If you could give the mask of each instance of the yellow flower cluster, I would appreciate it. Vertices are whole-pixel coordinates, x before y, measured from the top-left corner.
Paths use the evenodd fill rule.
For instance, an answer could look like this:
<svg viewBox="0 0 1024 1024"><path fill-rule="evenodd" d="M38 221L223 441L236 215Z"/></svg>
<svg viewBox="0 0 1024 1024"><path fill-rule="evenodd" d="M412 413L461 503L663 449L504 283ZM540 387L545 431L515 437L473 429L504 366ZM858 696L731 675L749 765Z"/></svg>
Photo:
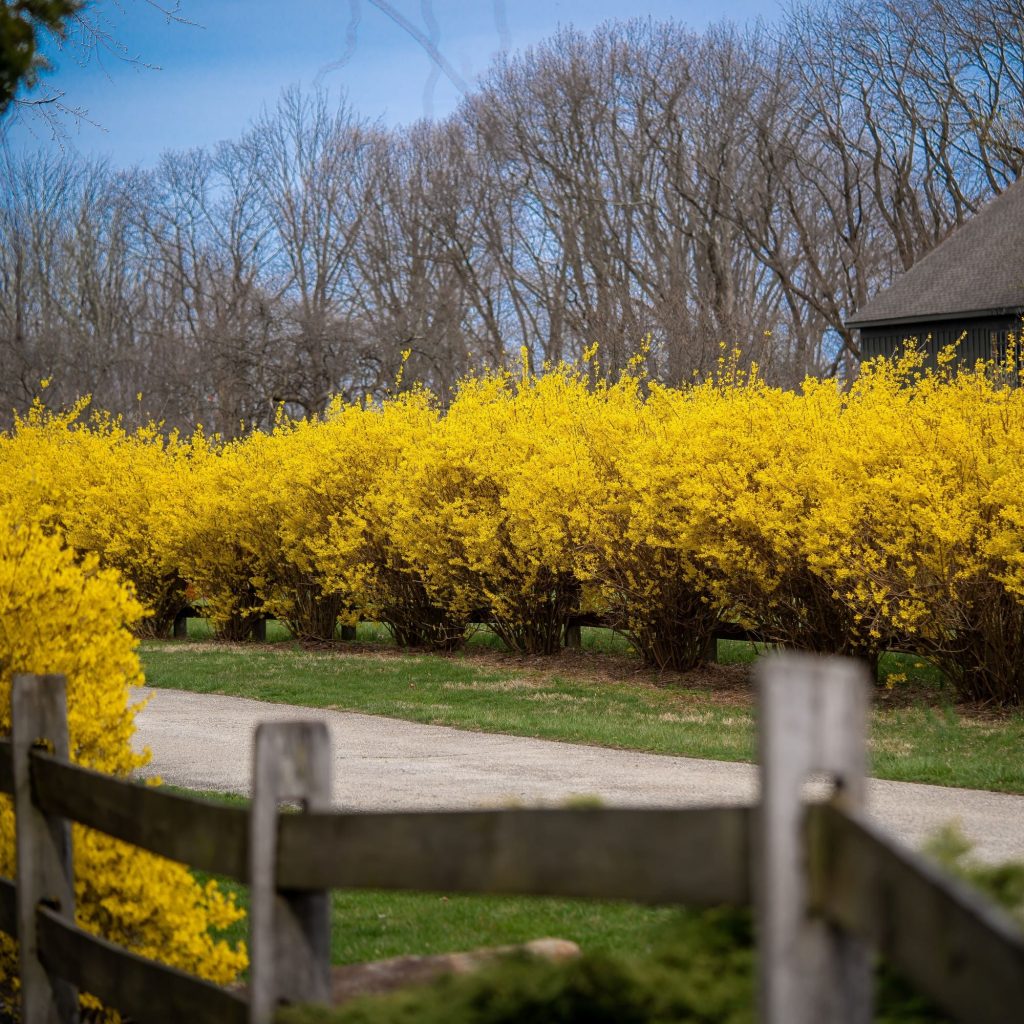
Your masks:
<svg viewBox="0 0 1024 1024"><path fill-rule="evenodd" d="M462 641L468 621L485 611L508 646L526 654L557 650L570 615L595 611L628 636L650 664L684 670L701 662L721 621L739 622L777 643L874 659L886 647L910 648L936 661L969 696L1006 703L1024 700L1024 396L999 367L927 372L913 356L867 365L851 388L809 379L797 392L774 388L724 358L714 379L675 389L644 381L633 367L615 381L598 380L593 365L479 375L463 381L448 410L417 388L380 403L334 403L324 415L224 444L204 436L163 437L153 428L129 434L107 416L51 415L38 405L0 443L0 499L63 532L79 552L93 552L129 579L154 613L152 629L164 630L187 585L223 635L242 638L261 613L279 616L301 637L330 638L337 623L363 616L388 623L399 643L449 649Z"/></svg>
<svg viewBox="0 0 1024 1024"><path fill-rule="evenodd" d="M101 568L96 553L76 557L57 534L27 523L19 510L0 507L0 736L10 732L10 687L13 673L64 673L68 681L68 718L71 760L90 768L123 776L147 760L133 753L130 743L135 707L130 704L129 686L143 682L130 628L138 622L144 610L112 569ZM83 928L126 946L144 956L159 959L219 983L231 982L246 965L245 948L232 948L215 934L241 917L241 911L212 883L200 886L186 868L76 825L73 831L77 923ZM13 808L9 799L0 796L0 875L14 878L16 871ZM0 934L0 993L9 1001L17 991L16 943ZM45 483L40 475L38 494L56 498L59 482ZM51 525L61 514L54 502L48 515ZM95 1000L85 997L94 1015L102 1015Z"/></svg>

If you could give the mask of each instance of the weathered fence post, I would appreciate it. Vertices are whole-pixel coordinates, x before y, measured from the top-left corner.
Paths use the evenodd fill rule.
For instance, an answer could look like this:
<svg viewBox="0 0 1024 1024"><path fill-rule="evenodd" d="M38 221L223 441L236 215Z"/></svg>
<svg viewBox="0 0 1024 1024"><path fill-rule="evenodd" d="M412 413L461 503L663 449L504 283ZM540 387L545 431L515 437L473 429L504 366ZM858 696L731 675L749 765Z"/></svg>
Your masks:
<svg viewBox="0 0 1024 1024"><path fill-rule="evenodd" d="M255 733L253 788L250 825L250 1024L269 1024L279 1002L328 1003L330 990L330 893L323 890L282 891L277 888L278 821L282 802L299 802L307 811L325 811L330 809L331 764L329 735L323 722L261 723Z"/></svg>
<svg viewBox="0 0 1024 1024"><path fill-rule="evenodd" d="M862 807L865 798L868 676L862 663L845 659L786 654L765 658L758 667L759 747L761 792L754 888L760 935L759 956L761 1020L769 1024L866 1024L872 1019L871 964L868 946L809 914L811 854L807 840L802 790L809 774L823 771L836 783L837 798L853 809Z"/></svg>
<svg viewBox="0 0 1024 1024"><path fill-rule="evenodd" d="M17 905L22 1014L24 1024L65 1024L78 1019L78 997L74 987L49 973L40 958L37 943L36 910L40 903L50 906L72 921L74 917L74 891L70 824L64 819L46 815L33 804L30 757L32 749L45 746L58 758L69 758L65 676L17 674L13 679L11 699L15 821L16 825Z"/></svg>
<svg viewBox="0 0 1024 1024"><path fill-rule="evenodd" d="M185 608L179 611L175 616L172 629L173 638L178 639L188 639L188 621L191 609Z"/></svg>

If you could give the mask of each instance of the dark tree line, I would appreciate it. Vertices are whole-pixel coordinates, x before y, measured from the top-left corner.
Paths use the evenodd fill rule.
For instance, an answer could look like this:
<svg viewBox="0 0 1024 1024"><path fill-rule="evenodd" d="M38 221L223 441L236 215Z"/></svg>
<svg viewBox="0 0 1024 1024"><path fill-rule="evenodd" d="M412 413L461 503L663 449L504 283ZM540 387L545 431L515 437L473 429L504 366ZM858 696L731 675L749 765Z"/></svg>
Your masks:
<svg viewBox="0 0 1024 1024"><path fill-rule="evenodd" d="M48 376L57 402L88 391L104 406L182 426L198 421L228 434L271 419L276 403L314 413L336 392L352 398L389 388L407 351L406 381L421 380L443 393L468 369L517 361L524 346L533 365L575 357L595 342L604 367L618 368L649 338L649 370L673 383L713 368L723 343L740 348L770 379L789 385L806 374L850 374L859 353L843 319L1021 173L1024 162L1024 5L1018 0L848 0L793 8L776 27L714 27L698 35L677 23L611 22L588 36L566 29L543 45L498 62L456 113L444 121L385 131L322 96L290 90L239 139L208 149L166 153L153 171L122 171L71 155L5 156L0 173L0 409L23 408Z"/></svg>

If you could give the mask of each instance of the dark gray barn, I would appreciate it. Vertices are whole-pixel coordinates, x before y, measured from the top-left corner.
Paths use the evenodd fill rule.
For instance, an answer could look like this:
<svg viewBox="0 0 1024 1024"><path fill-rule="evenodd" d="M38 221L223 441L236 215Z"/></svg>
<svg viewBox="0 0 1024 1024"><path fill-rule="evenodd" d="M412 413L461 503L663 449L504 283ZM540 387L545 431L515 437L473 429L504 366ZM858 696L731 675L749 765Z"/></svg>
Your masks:
<svg viewBox="0 0 1024 1024"><path fill-rule="evenodd" d="M931 354L960 338L960 359L970 366L978 359L1003 358L1010 331L1020 338L1024 311L1024 179L1013 184L847 320L847 327L859 329L862 360L899 351L905 339L914 338Z"/></svg>

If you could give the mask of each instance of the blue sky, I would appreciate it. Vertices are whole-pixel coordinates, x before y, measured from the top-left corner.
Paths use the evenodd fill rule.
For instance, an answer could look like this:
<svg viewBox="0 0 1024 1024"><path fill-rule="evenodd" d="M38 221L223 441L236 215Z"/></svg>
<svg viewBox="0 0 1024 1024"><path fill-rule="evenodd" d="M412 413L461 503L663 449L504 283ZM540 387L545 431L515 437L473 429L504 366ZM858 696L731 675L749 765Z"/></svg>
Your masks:
<svg viewBox="0 0 1024 1024"><path fill-rule="evenodd" d="M448 113L457 103L459 91L441 74L409 31L369 0L181 0L179 13L189 24L171 22L148 0L98 0L91 6L129 53L144 63L124 62L108 54L86 59L65 50L51 53L57 69L48 81L65 92L66 103L86 109L92 123L67 121L63 144L87 154L108 157L116 166L152 165L164 150L208 145L240 134L265 105L272 105L283 88L296 82L310 88L317 82L337 93L344 91L358 114L393 125ZM741 23L759 16L772 21L779 9L777 0L637 0L631 5L610 0L389 0L391 9L429 38L433 19L437 49L458 76L471 86L503 46L514 51L539 42L567 23L587 31L606 19L634 16L673 17L697 29L724 18ZM52 145L50 130L37 118L22 116L3 127L15 151Z"/></svg>

